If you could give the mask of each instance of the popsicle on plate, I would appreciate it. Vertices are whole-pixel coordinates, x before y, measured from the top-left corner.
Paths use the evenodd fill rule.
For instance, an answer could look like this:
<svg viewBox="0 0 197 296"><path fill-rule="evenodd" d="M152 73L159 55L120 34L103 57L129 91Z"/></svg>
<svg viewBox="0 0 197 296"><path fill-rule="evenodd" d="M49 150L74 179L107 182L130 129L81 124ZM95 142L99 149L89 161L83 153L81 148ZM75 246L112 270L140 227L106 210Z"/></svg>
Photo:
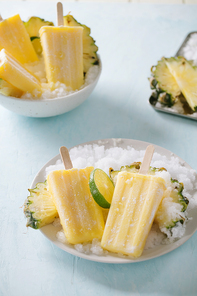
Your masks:
<svg viewBox="0 0 197 296"><path fill-rule="evenodd" d="M47 178L49 189L53 197L60 219L64 232L69 243L74 244L82 243L90 241L94 238L101 238L103 233L104 227L104 221L102 211L100 207L96 203L91 195L88 183L91 171L95 168L92 167L88 167L84 169L76 169L62 170L54 171L49 174Z"/></svg>
<svg viewBox="0 0 197 296"><path fill-rule="evenodd" d="M38 58L36 53L30 40L29 36L21 19L19 15L18 14L14 16L1 21L0 22L0 50L4 48L5 49L22 64L32 62L38 61Z"/></svg>
<svg viewBox="0 0 197 296"><path fill-rule="evenodd" d="M3 48L0 52L0 77L7 82L14 86L18 89L25 92L29 92L31 93L36 90L38 90L37 95L41 94L41 87L40 83L36 77L31 73L24 68L22 64L17 61L13 56L4 49Z"/></svg>
<svg viewBox="0 0 197 296"><path fill-rule="evenodd" d="M118 174L117 181L109 213L102 238L101 245L103 248L113 252L125 254L134 257L139 257L142 253L157 210L162 199L165 188L165 181L159 177L148 175L136 174L124 171Z"/></svg>
<svg viewBox="0 0 197 296"><path fill-rule="evenodd" d="M63 83L71 90L78 90L82 86L83 82L83 45L82 41L83 33L83 27L66 27L62 26L58 27L49 26L45 26L40 29L40 33L41 43L43 48L43 52L45 63L46 73L47 79L49 83L54 83L59 82Z"/></svg>

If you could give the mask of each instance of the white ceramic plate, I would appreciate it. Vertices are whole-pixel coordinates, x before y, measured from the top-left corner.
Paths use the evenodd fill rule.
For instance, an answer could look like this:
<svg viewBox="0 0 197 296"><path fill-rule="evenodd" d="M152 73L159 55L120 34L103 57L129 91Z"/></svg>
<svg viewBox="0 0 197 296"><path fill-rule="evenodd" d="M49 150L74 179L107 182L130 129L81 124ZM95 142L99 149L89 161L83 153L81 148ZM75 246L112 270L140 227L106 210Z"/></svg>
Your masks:
<svg viewBox="0 0 197 296"><path fill-rule="evenodd" d="M188 221L185 233L183 237L177 241L173 243L166 245L161 245L156 247L152 249L144 250L142 256L137 259L133 260L125 258L121 258L115 255L108 253L108 255L102 256L98 256L94 254L86 254L78 252L72 245L68 245L64 244L57 240L56 234L61 228L55 227L51 224L39 229L50 241L63 250L73 255L89 260L106 263L129 263L143 261L151 259L165 254L175 249L181 245L189 239L194 233L197 229L197 208L195 208L189 212L189 217L193 217L193 219ZM108 148L118 146L116 147L126 148L130 146L137 150L145 150L149 143L135 140L127 139L108 139L104 140L94 141L78 145L78 146L91 145L93 144L104 145L106 149ZM45 165L38 173L32 183L30 188L34 188L37 183L45 181L45 168L51 165L55 165L57 160L60 159L60 155L57 155L48 162ZM164 155L169 159L173 153L161 147L155 145L155 151L162 155ZM191 169L191 167L176 155L186 167Z"/></svg>
<svg viewBox="0 0 197 296"><path fill-rule="evenodd" d="M77 92L73 93L69 95L53 99L43 100L30 100L11 97L0 94L0 105L9 110L20 115L31 117L49 117L59 115L68 112L72 110L80 105L87 99L94 89L99 79L102 68L101 61L99 58L99 70L97 75L94 81L82 89Z"/></svg>

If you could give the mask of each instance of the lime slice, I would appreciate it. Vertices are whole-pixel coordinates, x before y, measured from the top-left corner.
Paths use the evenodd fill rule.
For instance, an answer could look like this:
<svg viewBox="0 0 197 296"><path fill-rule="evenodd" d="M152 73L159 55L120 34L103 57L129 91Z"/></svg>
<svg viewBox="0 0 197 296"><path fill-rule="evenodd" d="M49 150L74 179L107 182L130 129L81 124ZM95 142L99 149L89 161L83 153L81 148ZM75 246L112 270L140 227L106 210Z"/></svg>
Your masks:
<svg viewBox="0 0 197 296"><path fill-rule="evenodd" d="M103 208L110 208L111 203L114 190L114 185L112 181L109 177L103 170L99 169L96 169L92 171L90 175L89 184L90 190L93 197L97 204Z"/></svg>

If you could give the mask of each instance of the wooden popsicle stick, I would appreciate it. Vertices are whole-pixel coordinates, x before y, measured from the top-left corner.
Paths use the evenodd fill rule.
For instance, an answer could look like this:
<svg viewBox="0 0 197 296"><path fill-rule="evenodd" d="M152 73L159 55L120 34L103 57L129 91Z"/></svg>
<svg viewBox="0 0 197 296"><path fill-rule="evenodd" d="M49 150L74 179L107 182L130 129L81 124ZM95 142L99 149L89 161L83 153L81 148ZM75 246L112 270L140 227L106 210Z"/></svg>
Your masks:
<svg viewBox="0 0 197 296"><path fill-rule="evenodd" d="M3 19L1 15L0 16L0 22L4 20Z"/></svg>
<svg viewBox="0 0 197 296"><path fill-rule="evenodd" d="M64 26L63 13L63 6L61 2L58 2L57 5L57 26Z"/></svg>
<svg viewBox="0 0 197 296"><path fill-rule="evenodd" d="M155 149L153 145L148 145L150 146L147 146L143 160L140 168L139 173L142 174L146 175L148 172L152 158L153 157L154 149Z"/></svg>
<svg viewBox="0 0 197 296"><path fill-rule="evenodd" d="M72 161L71 161L68 149L64 146L63 146L61 147L60 148L60 153L64 166L66 170L71 169L73 168Z"/></svg>

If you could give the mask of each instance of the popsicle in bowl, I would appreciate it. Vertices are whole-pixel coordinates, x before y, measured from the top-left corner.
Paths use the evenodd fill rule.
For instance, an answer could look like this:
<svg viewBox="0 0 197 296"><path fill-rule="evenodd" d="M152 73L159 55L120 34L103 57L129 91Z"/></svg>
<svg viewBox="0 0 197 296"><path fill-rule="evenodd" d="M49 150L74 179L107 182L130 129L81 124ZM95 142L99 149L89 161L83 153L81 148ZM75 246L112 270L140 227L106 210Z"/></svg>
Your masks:
<svg viewBox="0 0 197 296"><path fill-rule="evenodd" d="M48 82L51 83L51 88L53 88L55 83L58 82L63 83L67 86L69 90L78 90L82 86L84 81L83 74L83 27L76 27L64 26L63 15L63 11L62 4L58 3L57 7L58 11L58 26L43 26L39 32L42 46L46 70L46 74Z"/></svg>
<svg viewBox="0 0 197 296"><path fill-rule="evenodd" d="M165 188L165 182L162 178L150 175L146 175L150 164L154 147L152 145L147 148L143 163L139 174L132 173L124 171L118 174L117 181L110 209L101 242L102 247L112 252L125 254L134 257L139 257L142 253L157 210L162 199ZM146 159L148 154L148 160Z"/></svg>
<svg viewBox="0 0 197 296"><path fill-rule="evenodd" d="M36 90L37 90L37 94L38 98L41 93L41 86L39 80L31 73L17 60L7 51L8 50L3 49L0 52L0 77L4 80L12 85L21 91L32 93Z"/></svg>
<svg viewBox="0 0 197 296"><path fill-rule="evenodd" d="M4 48L5 49L15 58L22 64L27 63L38 61L38 57L30 40L29 36L21 19L19 15L18 14L14 16L3 20L1 16L0 19L0 50Z"/></svg>
<svg viewBox="0 0 197 296"><path fill-rule="evenodd" d="M65 165L66 170L58 170L50 173L47 178L48 185L58 212L61 224L67 239L69 243L74 244L82 243L90 241L94 238L98 238L101 239L104 228L104 221L102 211L100 207L96 203L91 195L89 187L89 179L91 171L95 168L91 167L88 167L84 169L76 169L72 168L72 164L69 157L68 151L65 147L61 147L60 151Z"/></svg>

